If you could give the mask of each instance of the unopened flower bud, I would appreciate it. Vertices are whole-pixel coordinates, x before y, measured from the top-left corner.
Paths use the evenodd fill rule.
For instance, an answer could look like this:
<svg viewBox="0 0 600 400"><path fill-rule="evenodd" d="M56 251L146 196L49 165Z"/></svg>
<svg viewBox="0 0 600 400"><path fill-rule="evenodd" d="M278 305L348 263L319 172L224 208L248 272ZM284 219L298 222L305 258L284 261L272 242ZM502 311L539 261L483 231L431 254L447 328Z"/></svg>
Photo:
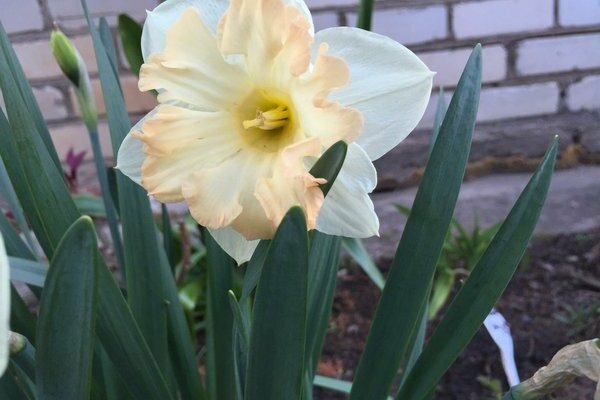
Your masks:
<svg viewBox="0 0 600 400"><path fill-rule="evenodd" d="M81 116L83 121L89 129L96 129L97 121L97 112L87 69L80 54L67 36L57 28L51 33L50 42L53 54L62 71L74 86L81 112Z"/></svg>
<svg viewBox="0 0 600 400"><path fill-rule="evenodd" d="M60 68L67 78L77 87L79 87L81 73L86 73L86 71L80 71L80 64L85 68L80 60L79 54L67 36L60 30L57 29L51 32L50 41L52 52Z"/></svg>

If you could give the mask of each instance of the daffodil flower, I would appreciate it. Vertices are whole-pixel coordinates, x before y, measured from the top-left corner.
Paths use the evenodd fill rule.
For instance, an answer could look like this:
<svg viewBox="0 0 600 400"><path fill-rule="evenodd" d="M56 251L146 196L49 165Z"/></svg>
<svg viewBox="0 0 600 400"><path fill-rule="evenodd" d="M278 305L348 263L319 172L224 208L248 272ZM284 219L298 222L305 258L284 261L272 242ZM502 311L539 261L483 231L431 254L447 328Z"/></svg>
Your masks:
<svg viewBox="0 0 600 400"><path fill-rule="evenodd" d="M159 105L135 126L122 144L118 154L117 167L161 202L187 202L192 216L209 230L220 246L240 263L249 259L259 239L271 238L286 211L293 205L301 205L305 211L308 228L335 235L364 238L378 234L379 222L368 194L376 186L376 172L372 162L393 148L413 130L423 114L430 95L433 74L412 52L389 38L359 29L343 27L327 29L316 33L306 4L300 0L168 0L148 14L142 37L142 47L145 64L141 67L139 85L142 91L157 90ZM327 148L341 139L349 143L346 160L326 200L318 187L324 181L310 175L310 167Z"/></svg>

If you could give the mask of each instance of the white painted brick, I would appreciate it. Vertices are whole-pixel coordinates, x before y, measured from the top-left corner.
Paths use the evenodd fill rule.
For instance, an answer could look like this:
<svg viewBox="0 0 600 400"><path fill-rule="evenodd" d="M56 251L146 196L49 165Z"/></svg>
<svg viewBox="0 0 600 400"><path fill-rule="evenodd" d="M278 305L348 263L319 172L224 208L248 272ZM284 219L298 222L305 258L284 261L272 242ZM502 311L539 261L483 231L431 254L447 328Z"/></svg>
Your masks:
<svg viewBox="0 0 600 400"><path fill-rule="evenodd" d="M50 127L50 133L60 159L64 160L68 151L72 148L77 152L87 150L86 159L92 159L93 153L86 128L83 123L71 123ZM112 150L107 122L101 121L98 126L102 151L106 158L112 158Z"/></svg>
<svg viewBox="0 0 600 400"><path fill-rule="evenodd" d="M131 113L142 113L152 110L157 104L155 96L149 92L140 92L138 88L138 80L134 75L121 76L121 84L128 110ZM91 83L95 98L98 114L103 116L106 112L103 96L101 90L101 85L99 80L95 79ZM73 87L70 91L71 96L71 100L75 107L75 110L78 114L78 102Z"/></svg>
<svg viewBox="0 0 600 400"><path fill-rule="evenodd" d="M436 72L434 79L434 86L440 86L447 87L456 85L472 50L471 48L463 48L459 49L438 51L420 53L418 55L429 68L431 70ZM483 47L483 61L482 78L483 82L493 82L502 80L506 77L507 53L503 46L499 45L491 45Z"/></svg>
<svg viewBox="0 0 600 400"><path fill-rule="evenodd" d="M339 26L339 22L337 13L333 12L327 12L323 13L316 13L312 15L315 29L315 33L316 32L327 28Z"/></svg>
<svg viewBox="0 0 600 400"><path fill-rule="evenodd" d="M14 44L14 49L25 72L26 76L30 79L38 79L62 76L62 72L58 66L51 51L50 45L48 40L40 40L38 41ZM90 73L95 73L97 70L94 51L91 39L89 35L84 35L71 38L74 45L81 54L84 61Z"/></svg>
<svg viewBox="0 0 600 400"><path fill-rule="evenodd" d="M580 81L569 86L567 90L567 105L569 109L573 111L590 110L600 110L600 75L590 76L586 77Z"/></svg>
<svg viewBox="0 0 600 400"><path fill-rule="evenodd" d="M389 37L403 44L412 44L428 42L438 39L442 39L447 37L447 11L445 6L430 6L432 7L420 8L389 9L375 10L373 17L373 31ZM356 26L356 14L353 13L348 15L348 26Z"/></svg>
<svg viewBox="0 0 600 400"><path fill-rule="evenodd" d="M39 106L44 117L47 121L63 119L67 117L68 113L64 97L61 91L54 87L50 86L45 86L40 88L34 88L33 92Z"/></svg>
<svg viewBox="0 0 600 400"><path fill-rule="evenodd" d="M344 6L357 6L360 0L306 0L306 3L310 9L317 9L325 7Z"/></svg>
<svg viewBox="0 0 600 400"><path fill-rule="evenodd" d="M490 0L484 1L455 4L453 12L453 25L456 38L479 37L538 30L549 28L553 25L553 0Z"/></svg>
<svg viewBox="0 0 600 400"><path fill-rule="evenodd" d="M137 19L141 19L145 18L146 10L151 10L157 6L158 2L155 0L136 0L132 1L114 0L90 0L88 4L90 12L94 17L98 17L102 16L106 17L111 25L116 22L116 16L121 13L126 13ZM80 0L49 0L48 5L52 18L62 26L69 28L80 28L88 25L83 16L83 11Z"/></svg>
<svg viewBox="0 0 600 400"><path fill-rule="evenodd" d="M543 83L519 86L492 88L483 89L481 93L478 114L478 121L487 121L521 117L556 113L558 111L559 97L559 86L554 82Z"/></svg>
<svg viewBox="0 0 600 400"><path fill-rule="evenodd" d="M519 74L526 75L547 73L594 68L600 67L600 34L596 33L592 34L571 35L552 38L544 38L527 40L521 43L517 49L517 58L516 67Z"/></svg>
<svg viewBox="0 0 600 400"><path fill-rule="evenodd" d="M600 0L559 0L559 25L568 27L573 26L580 26L596 24L600 24Z"/></svg>
<svg viewBox="0 0 600 400"><path fill-rule="evenodd" d="M13 0L2 0L0 3L0 19L5 29L9 34L27 31L41 30L43 27L43 21L41 11L37 0L21 0L17 1Z"/></svg>
<svg viewBox="0 0 600 400"><path fill-rule="evenodd" d="M477 120L483 122L530 116L552 114L558 112L559 98L559 86L554 82L536 84L482 89L480 99ZM438 94L434 93L431 97L427 108L422 119L417 128L420 129L432 129L437 105ZM451 99L452 93L446 91L445 95L447 104L449 104Z"/></svg>

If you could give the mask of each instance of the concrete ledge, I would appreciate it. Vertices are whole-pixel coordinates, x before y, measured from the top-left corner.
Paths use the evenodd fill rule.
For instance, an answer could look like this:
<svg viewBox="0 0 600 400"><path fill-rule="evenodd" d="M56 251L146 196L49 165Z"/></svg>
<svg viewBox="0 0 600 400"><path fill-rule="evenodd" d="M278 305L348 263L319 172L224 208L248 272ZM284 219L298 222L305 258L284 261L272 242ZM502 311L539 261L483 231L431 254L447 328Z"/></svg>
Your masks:
<svg viewBox="0 0 600 400"><path fill-rule="evenodd" d="M470 162L478 161L487 157L496 158L503 158L519 155L528 158L541 157L554 135L559 134L561 150L574 143L582 145L584 151L591 153L600 153L600 112L580 112L578 113L566 113L542 117L528 118L519 119L497 123L483 123L477 124L473 139L470 157ZM414 185L416 172L425 165L428 153L431 131L420 130L413 133L396 148L375 162L378 172L380 190L400 188ZM489 172L494 172L493 167Z"/></svg>
<svg viewBox="0 0 600 400"><path fill-rule="evenodd" d="M600 166L581 166L576 168L555 172L547 199L536 229L536 234L552 234L582 232L600 227ZM514 173L493 175L466 182L462 186L455 214L456 218L467 226L472 226L476 212L482 226L488 227L504 219L530 178L531 173ZM404 216L395 209L396 203L411 207L417 188L374 194L373 199L376 211L381 221L380 238L365 239L365 245L375 260L388 260L393 257L406 220Z"/></svg>

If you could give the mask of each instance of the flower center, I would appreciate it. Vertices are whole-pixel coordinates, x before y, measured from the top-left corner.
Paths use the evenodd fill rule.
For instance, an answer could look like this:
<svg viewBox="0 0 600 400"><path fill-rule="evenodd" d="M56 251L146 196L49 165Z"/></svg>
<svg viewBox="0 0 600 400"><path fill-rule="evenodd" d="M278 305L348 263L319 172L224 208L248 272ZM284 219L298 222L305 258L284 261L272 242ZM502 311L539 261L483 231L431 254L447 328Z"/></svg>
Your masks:
<svg viewBox="0 0 600 400"><path fill-rule="evenodd" d="M268 152L276 152L297 140L298 128L292 103L285 93L272 89L257 88L240 104L237 111L240 123L240 133L246 142L253 147Z"/></svg>
<svg viewBox="0 0 600 400"><path fill-rule="evenodd" d="M290 112L285 104L279 104L278 106L266 111L264 111L257 109L255 118L251 120L246 120L242 122L244 129L257 128L264 130L272 130L284 127L288 122L290 117Z"/></svg>

